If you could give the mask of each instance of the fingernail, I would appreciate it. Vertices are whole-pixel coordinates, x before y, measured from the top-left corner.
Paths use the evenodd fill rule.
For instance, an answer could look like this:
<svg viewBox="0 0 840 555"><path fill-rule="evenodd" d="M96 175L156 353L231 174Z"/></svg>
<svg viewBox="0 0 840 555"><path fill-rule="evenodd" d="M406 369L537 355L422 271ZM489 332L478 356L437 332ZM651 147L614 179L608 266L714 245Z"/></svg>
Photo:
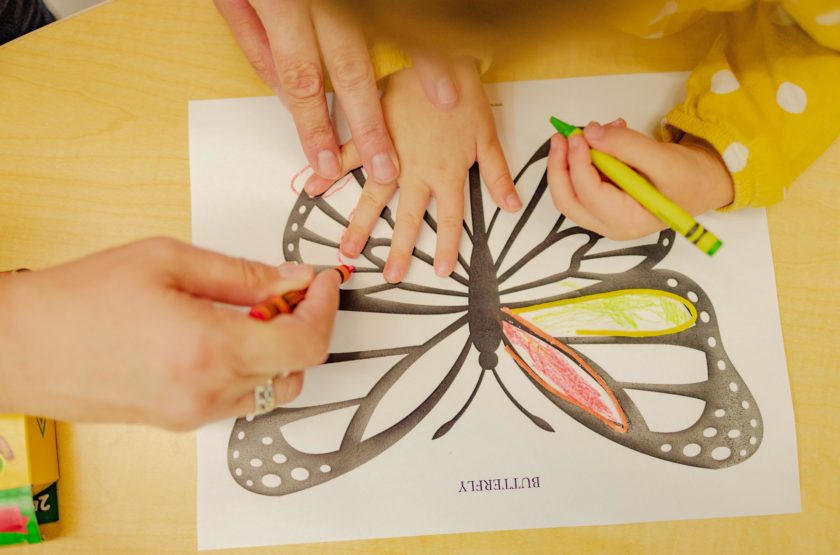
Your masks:
<svg viewBox="0 0 840 555"><path fill-rule="evenodd" d="M397 172L396 165L388 154L382 153L375 155L372 159L372 172L374 180L383 184L389 183L397 178Z"/></svg>
<svg viewBox="0 0 840 555"><path fill-rule="evenodd" d="M570 149L577 148L582 144L582 137L578 134L573 134L568 137L568 143Z"/></svg>
<svg viewBox="0 0 840 555"><path fill-rule="evenodd" d="M330 179L338 179L341 168L337 156L330 150L323 150L318 153L317 157L319 173L321 176Z"/></svg>
<svg viewBox="0 0 840 555"><path fill-rule="evenodd" d="M623 118L619 117L608 124L609 127L618 127L623 125L627 125Z"/></svg>
<svg viewBox="0 0 840 555"><path fill-rule="evenodd" d="M437 276L442 277L446 277L450 275L453 270L453 266L451 262L445 261L439 261L435 262L434 269Z"/></svg>
<svg viewBox="0 0 840 555"><path fill-rule="evenodd" d="M303 279L311 276L313 271L311 267L307 265L302 265L290 263L285 263L277 266L277 271L281 279L294 280Z"/></svg>
<svg viewBox="0 0 840 555"><path fill-rule="evenodd" d="M457 91L453 82L448 76L445 76L439 80L437 84L437 89L438 101L441 106L447 107L453 105L457 102Z"/></svg>
<svg viewBox="0 0 840 555"><path fill-rule="evenodd" d="M604 128L597 123L592 123L585 127L583 133L586 138L590 140L596 140L602 137L604 133Z"/></svg>
<svg viewBox="0 0 840 555"><path fill-rule="evenodd" d="M342 253L350 257L354 258L359 255L361 250L361 246L358 241L345 237L342 240L340 248Z"/></svg>
<svg viewBox="0 0 840 555"><path fill-rule="evenodd" d="M518 211L522 207L522 203L517 193L511 192L505 199L506 207L510 210L514 211Z"/></svg>
<svg viewBox="0 0 840 555"><path fill-rule="evenodd" d="M304 186L304 192L311 198L316 196L317 187L316 182L320 180L320 176L317 174L312 174L307 180Z"/></svg>
<svg viewBox="0 0 840 555"><path fill-rule="evenodd" d="M400 272L395 264L386 264L383 274L386 281L390 283L397 283L401 281L400 276Z"/></svg>

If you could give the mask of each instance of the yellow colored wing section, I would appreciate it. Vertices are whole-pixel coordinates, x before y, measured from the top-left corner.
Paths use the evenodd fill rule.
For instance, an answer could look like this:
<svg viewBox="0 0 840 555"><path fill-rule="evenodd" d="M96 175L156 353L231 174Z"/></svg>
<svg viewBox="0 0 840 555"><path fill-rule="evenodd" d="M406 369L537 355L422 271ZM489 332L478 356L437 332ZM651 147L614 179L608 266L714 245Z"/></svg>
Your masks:
<svg viewBox="0 0 840 555"><path fill-rule="evenodd" d="M555 337L582 335L600 335L638 337L666 335L680 332L694 325L697 318L697 310L689 300L670 292L652 289L625 289L571 298L515 309L511 311Z"/></svg>

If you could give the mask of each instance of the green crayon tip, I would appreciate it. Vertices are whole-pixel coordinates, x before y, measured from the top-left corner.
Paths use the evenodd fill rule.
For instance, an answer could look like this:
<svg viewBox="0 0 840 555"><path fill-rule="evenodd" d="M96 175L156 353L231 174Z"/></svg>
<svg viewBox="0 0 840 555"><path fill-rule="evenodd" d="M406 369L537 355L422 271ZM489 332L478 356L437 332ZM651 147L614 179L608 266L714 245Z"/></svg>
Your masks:
<svg viewBox="0 0 840 555"><path fill-rule="evenodd" d="M575 131L579 130L579 128L563 121L553 116L550 119L551 124L555 127L557 131L567 138Z"/></svg>

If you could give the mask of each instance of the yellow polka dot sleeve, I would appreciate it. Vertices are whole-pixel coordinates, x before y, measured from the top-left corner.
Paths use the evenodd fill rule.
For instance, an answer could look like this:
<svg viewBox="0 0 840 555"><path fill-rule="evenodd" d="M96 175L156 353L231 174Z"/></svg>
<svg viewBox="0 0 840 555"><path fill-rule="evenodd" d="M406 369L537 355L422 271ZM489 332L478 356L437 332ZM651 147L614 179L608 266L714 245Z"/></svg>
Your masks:
<svg viewBox="0 0 840 555"><path fill-rule="evenodd" d="M688 79L686 100L668 114L664 131L665 139L674 140L683 132L705 139L718 151L732 176L735 189L734 201L725 210L751 206L765 206L781 200L792 181L840 135L840 26L840 0L807 2L790 0L781 2L758 2L744 9L726 14L724 27L707 56Z"/></svg>

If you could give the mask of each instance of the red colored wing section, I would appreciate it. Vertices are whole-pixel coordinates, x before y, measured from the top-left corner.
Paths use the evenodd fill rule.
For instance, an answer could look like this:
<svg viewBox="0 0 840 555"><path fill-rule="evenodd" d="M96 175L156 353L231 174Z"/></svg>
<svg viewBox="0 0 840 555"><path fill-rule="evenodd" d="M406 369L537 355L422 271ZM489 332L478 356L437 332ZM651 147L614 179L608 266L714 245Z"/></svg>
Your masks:
<svg viewBox="0 0 840 555"><path fill-rule="evenodd" d="M596 417L615 430L626 433L628 426L628 419L613 393L604 381L573 349L551 337L506 309L502 308L507 316L519 325L503 320L502 324L504 333L510 343L505 348L519 366L543 387L557 396L575 405Z"/></svg>

